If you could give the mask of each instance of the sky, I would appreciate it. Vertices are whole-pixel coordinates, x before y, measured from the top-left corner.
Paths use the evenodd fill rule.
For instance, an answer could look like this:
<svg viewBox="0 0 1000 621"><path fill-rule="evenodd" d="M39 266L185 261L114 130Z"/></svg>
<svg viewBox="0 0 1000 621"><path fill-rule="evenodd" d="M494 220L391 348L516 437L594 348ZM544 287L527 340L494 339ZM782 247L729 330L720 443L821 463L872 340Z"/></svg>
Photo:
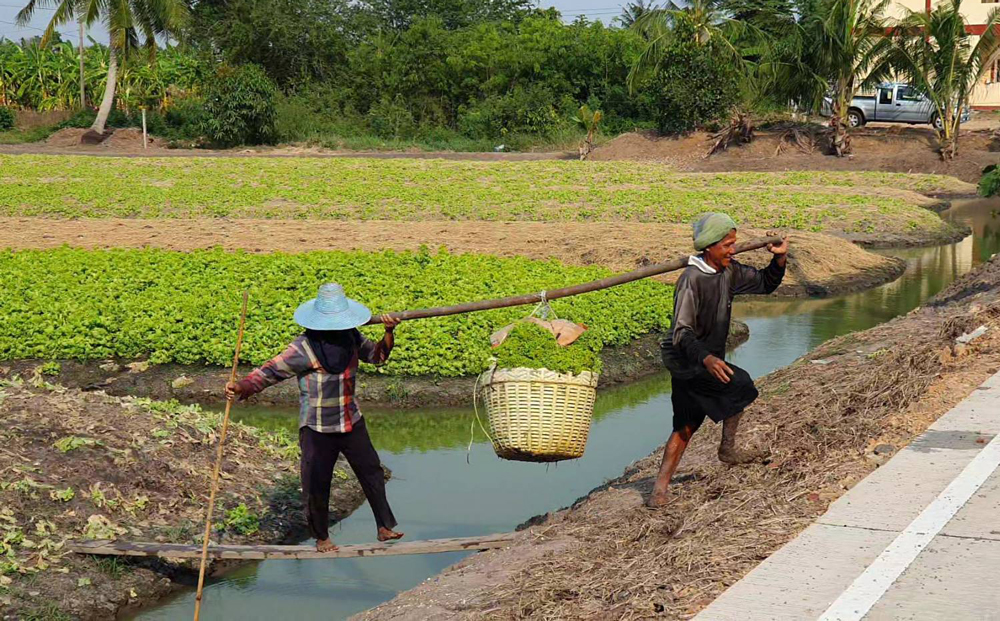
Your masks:
<svg viewBox="0 0 1000 621"><path fill-rule="evenodd" d="M581 15L585 15L592 20L598 20L608 23L621 13L621 6L628 2L624 0L541 0L538 4L544 8L553 6L559 10L567 21L571 21ZM16 15L23 5L19 0L0 0L0 38L5 37L14 40L40 34L50 19L52 10L38 9L29 27L19 27L14 24ZM75 42L78 37L76 26L72 24L67 24L59 28L65 38ZM108 38L102 29L95 27L88 35L101 42L106 43Z"/></svg>

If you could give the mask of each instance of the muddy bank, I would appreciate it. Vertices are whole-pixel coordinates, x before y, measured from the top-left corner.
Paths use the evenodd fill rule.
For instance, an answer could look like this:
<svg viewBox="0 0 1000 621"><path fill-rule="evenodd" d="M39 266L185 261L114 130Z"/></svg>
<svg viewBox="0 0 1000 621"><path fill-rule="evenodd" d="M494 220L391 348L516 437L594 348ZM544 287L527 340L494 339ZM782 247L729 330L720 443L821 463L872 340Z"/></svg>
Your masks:
<svg viewBox="0 0 1000 621"><path fill-rule="evenodd" d="M715 457L719 427L710 427L697 434L672 484L672 503L659 511L641 505L652 486L660 456L657 452L635 463L618 479L595 490L569 508L531 521L516 545L504 550L474 556L384 605L358 617L365 619L520 619L689 618L808 525L832 502L1000 368L1000 256L952 284L924 306L878 327L831 340L794 363L758 381L762 397L748 409L741 441L771 451L765 463L736 468L721 465ZM963 346L955 338L985 325L986 334Z"/></svg>
<svg viewBox="0 0 1000 621"><path fill-rule="evenodd" d="M51 380L66 386L85 391L99 390L111 395L149 398L201 404L210 407L221 408L224 403L219 390L228 380L229 370L215 366L155 365L140 361L110 361L61 361L58 371L53 370ZM439 406L466 406L471 403L475 382L475 377L446 378L386 376L362 371L358 377L356 389L359 402L371 405L404 408ZM629 382L662 370L659 346L660 334L648 334L625 346L607 347L602 352L604 367L600 380L601 388ZM298 387L294 381L285 381L252 398L251 403L264 405L295 406L299 403ZM11 372L27 376L37 371L44 362L36 359L6 362ZM749 339L749 329L744 322L733 321L728 346L733 347ZM248 373L254 367L242 366L239 373Z"/></svg>
<svg viewBox="0 0 1000 621"><path fill-rule="evenodd" d="M121 611L147 605L180 586L196 583L198 564L187 561L88 557L65 552L66 539L105 538L200 544L220 415L197 408L118 398L99 392L83 392L51 384L47 376L19 378L7 368L0 371L0 608L3 619L59 619L108 620ZM234 424L228 434L213 539L231 543L281 543L299 539L304 534L294 440ZM364 496L352 473L342 464L343 477L335 477L331 508L340 520L362 503ZM213 573L233 565L216 563L210 568Z"/></svg>
<svg viewBox="0 0 1000 621"><path fill-rule="evenodd" d="M170 219L166 220L98 219L65 220L44 218L0 217L0 248L25 249L55 248L64 245L86 248L152 247L183 251L214 247L255 252L302 252L312 250L417 250L423 245L443 246L454 254L473 253L558 260L571 265L601 265L616 271L628 271L690 251L690 227L683 225L611 222L498 222L488 224L467 221L419 222L346 221L338 222L220 219ZM797 231L791 233L790 270L777 294L793 297L846 294L883 284L897 278L903 271L902 261L869 253L846 240L830 235ZM911 234L865 240L881 247L896 245L934 245L953 242L914 230ZM741 260L764 265L770 256L765 250L741 255ZM740 231L744 238L762 236L767 232L750 228ZM679 271L662 277L667 283L677 279ZM965 229L952 232L959 240L968 233Z"/></svg>

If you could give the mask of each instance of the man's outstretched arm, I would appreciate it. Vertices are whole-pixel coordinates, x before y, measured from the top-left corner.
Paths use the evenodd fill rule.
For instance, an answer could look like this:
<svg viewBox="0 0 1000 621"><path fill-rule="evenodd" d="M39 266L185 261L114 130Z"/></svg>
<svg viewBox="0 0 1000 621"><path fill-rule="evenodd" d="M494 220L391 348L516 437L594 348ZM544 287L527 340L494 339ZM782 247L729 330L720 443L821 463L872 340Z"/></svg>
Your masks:
<svg viewBox="0 0 1000 621"><path fill-rule="evenodd" d="M751 266L736 264L737 270L734 288L734 294L769 294L777 289L784 277L787 260L787 254L789 243L785 236L780 244L770 244L766 247L773 255L770 264L763 269L759 270Z"/></svg>

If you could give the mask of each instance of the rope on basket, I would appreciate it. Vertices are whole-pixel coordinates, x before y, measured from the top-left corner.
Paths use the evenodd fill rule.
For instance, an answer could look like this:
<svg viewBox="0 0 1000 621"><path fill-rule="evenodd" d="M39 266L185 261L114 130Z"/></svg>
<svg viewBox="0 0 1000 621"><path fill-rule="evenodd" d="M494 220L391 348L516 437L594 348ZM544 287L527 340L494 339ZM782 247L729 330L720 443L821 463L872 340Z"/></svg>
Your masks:
<svg viewBox="0 0 1000 621"><path fill-rule="evenodd" d="M474 405L474 418L470 423L470 441L467 448L467 464L471 463L470 458L472 446L474 442L474 434L475 424L478 423L480 428L492 444L496 442L491 434L487 431L483 425L478 413L478 404L479 386L480 380L485 373L478 374L474 387L473 401ZM491 378L496 368L496 360L494 357L491 366L488 370Z"/></svg>

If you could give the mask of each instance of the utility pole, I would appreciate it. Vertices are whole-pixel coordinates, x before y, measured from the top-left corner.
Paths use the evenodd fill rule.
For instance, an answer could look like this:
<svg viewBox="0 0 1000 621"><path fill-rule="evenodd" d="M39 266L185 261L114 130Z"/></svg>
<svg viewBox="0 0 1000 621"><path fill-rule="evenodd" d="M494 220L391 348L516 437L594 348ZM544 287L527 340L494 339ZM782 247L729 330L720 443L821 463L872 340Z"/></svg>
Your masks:
<svg viewBox="0 0 1000 621"><path fill-rule="evenodd" d="M79 66L80 106L81 110L86 108L85 89L85 73L84 69L85 65L84 60L84 56L85 52L84 47L84 35L85 37L83 15L81 14L78 21L79 27Z"/></svg>

